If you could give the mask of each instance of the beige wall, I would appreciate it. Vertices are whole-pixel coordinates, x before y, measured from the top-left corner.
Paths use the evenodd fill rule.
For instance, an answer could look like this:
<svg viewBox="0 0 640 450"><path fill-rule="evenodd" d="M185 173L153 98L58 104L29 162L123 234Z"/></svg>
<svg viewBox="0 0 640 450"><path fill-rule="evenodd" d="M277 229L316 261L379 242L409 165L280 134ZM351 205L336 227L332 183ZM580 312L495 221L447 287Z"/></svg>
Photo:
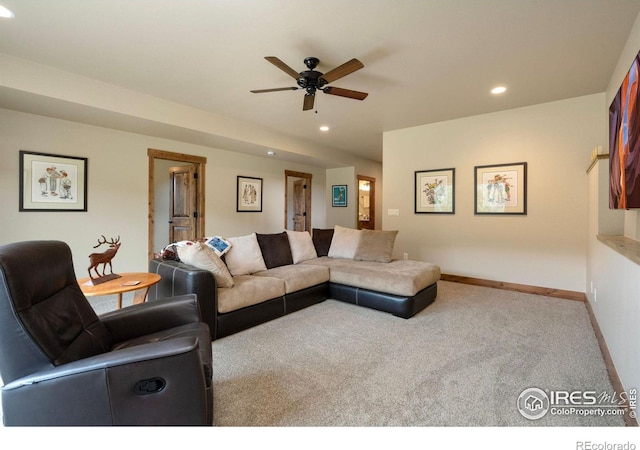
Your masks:
<svg viewBox="0 0 640 450"><path fill-rule="evenodd" d="M284 223L284 169L313 173L312 226L321 228L325 226L325 169L253 156L137 134L118 131L40 116L0 109L0 203L0 244L22 240L43 239L56 239L66 241L72 249L76 271L79 276L85 276L89 252L100 235L121 235L122 247L113 262L115 271L145 271L147 267L148 164L147 149L152 148L207 157L206 186L206 235L236 236L257 231L267 233L282 231ZM88 212L18 212L19 180L19 149L88 158ZM236 175L264 178L263 213L236 213Z"/></svg>
<svg viewBox="0 0 640 450"><path fill-rule="evenodd" d="M351 166L342 168L330 169L326 170L327 227L332 227L338 225L345 227L353 228L357 228L358 204L358 191L357 176L362 175L374 178L376 179L375 192L375 207L376 209L375 220L376 229L382 229L382 201L384 188L382 180L382 169L379 164L372 162L370 163L364 162L356 166ZM347 207L331 207L332 189L332 185L347 185L348 195Z"/></svg>
<svg viewBox="0 0 640 450"><path fill-rule="evenodd" d="M383 175L385 184L383 199L383 228L399 230L395 251L396 258L406 251L411 259L430 261L440 265L443 273L584 292L585 283L587 190L586 175L591 149L604 144L603 93L540 105L384 133ZM474 216L474 165L528 162L528 211L526 216ZM414 170L455 168L455 215L414 214ZM400 216L387 216L389 208L400 210Z"/></svg>
<svg viewBox="0 0 640 450"><path fill-rule="evenodd" d="M608 199L608 166L601 161L598 168L590 173L590 207L588 242L587 283L585 288L588 300L593 310L624 388L627 390L640 387L640 329L638 325L640 318L640 266L606 246L596 239L596 234L620 233L623 227L625 236L635 240L640 240L639 214L637 210L613 212L607 209L608 204L602 205L602 199ZM606 99L603 106L603 116L606 121L608 108L640 47L640 15L638 17L606 91ZM621 227L619 214L624 214ZM612 219L616 225L610 226ZM607 139L604 147L608 146ZM606 131L608 137L608 124Z"/></svg>
<svg viewBox="0 0 640 450"><path fill-rule="evenodd" d="M356 176L354 167L346 167L344 168L328 169L326 177L327 219L327 226L330 227L337 225L350 228L355 228L357 224L356 220L357 214L357 210L355 190L355 180ZM347 207L332 207L332 187L335 185L347 185Z"/></svg>

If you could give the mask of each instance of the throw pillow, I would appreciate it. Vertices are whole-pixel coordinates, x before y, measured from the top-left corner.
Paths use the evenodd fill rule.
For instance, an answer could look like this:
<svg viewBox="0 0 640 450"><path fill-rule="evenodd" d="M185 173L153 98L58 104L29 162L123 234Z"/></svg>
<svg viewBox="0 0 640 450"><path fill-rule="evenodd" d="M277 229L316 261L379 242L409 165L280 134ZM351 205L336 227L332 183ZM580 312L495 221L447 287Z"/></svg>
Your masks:
<svg viewBox="0 0 640 450"><path fill-rule="evenodd" d="M174 244L170 244L164 248L158 253L155 256L156 258L164 260L171 260L180 261L179 257L177 253L177 246Z"/></svg>
<svg viewBox="0 0 640 450"><path fill-rule="evenodd" d="M218 236L213 236L215 237L210 237L205 239L205 243L215 251L218 256L222 256L230 250L231 246L230 242L223 238Z"/></svg>
<svg viewBox="0 0 640 450"><path fill-rule="evenodd" d="M256 234L256 235L262 254L267 269L293 264L292 254L287 233L283 231L282 233L272 234Z"/></svg>
<svg viewBox="0 0 640 450"><path fill-rule="evenodd" d="M317 254L310 234L305 231L293 231L287 230L286 232L288 237L294 265L304 261L317 258Z"/></svg>
<svg viewBox="0 0 640 450"><path fill-rule="evenodd" d="M177 248L179 258L183 262L198 268L208 270L213 274L218 287L224 288L227 287L233 287L234 283L233 279L226 265L214 251L204 243L196 243L193 245L182 246Z"/></svg>
<svg viewBox="0 0 640 450"><path fill-rule="evenodd" d="M357 260L378 262L382 262L386 263L391 261L395 241L398 231L370 230L361 230L360 239L353 259Z"/></svg>
<svg viewBox="0 0 640 450"><path fill-rule="evenodd" d="M318 229L314 228L312 234L312 241L318 257L327 256L329 251L334 232L334 229Z"/></svg>
<svg viewBox="0 0 640 450"><path fill-rule="evenodd" d="M361 231L356 229L351 229L336 225L327 257L328 256L334 258L340 258L353 259L359 242Z"/></svg>
<svg viewBox="0 0 640 450"><path fill-rule="evenodd" d="M267 269L257 240L256 233L238 237L231 237L227 239L231 244L231 249L225 255L225 260L230 272L233 276L246 275Z"/></svg>

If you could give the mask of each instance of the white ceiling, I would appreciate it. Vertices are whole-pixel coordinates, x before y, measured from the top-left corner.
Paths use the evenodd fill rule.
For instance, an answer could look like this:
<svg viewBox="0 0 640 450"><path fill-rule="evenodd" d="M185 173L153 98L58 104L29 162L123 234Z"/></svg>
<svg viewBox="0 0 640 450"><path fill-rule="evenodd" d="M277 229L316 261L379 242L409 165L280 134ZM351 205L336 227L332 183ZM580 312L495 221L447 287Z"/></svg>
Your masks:
<svg viewBox="0 0 640 450"><path fill-rule="evenodd" d="M0 0L17 15L14 19L0 19L0 53L87 77L282 133L292 138L382 161L382 133L386 131L601 92L605 90L640 8L639 0L175 0ZM321 59L317 70L325 72L355 57L366 66L330 85L369 93L367 100L359 101L318 93L316 111L302 111L303 90L253 94L249 90L293 86L294 80L268 62L263 57L276 56L297 71L305 70L303 59L309 55ZM501 96L492 96L488 90L501 83L510 89ZM0 106L21 110L21 99L13 97ZM38 102L26 95L24 110L33 111ZM317 131L320 124L332 127L328 134Z"/></svg>

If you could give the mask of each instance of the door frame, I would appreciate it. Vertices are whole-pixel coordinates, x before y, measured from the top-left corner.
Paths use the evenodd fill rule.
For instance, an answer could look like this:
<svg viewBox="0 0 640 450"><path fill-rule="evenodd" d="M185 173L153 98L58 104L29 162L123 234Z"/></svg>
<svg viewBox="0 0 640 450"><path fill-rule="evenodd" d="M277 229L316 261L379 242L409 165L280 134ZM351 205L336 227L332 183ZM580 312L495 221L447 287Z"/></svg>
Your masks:
<svg viewBox="0 0 640 450"><path fill-rule="evenodd" d="M312 207L311 209L312 174L297 171L285 170L284 179L285 177L284 201L285 205L284 210L284 229L288 231L288 221L289 205L288 201L289 181L289 177L300 178L306 179L307 183L307 189L305 189L305 230L311 234L311 215Z"/></svg>
<svg viewBox="0 0 640 450"><path fill-rule="evenodd" d="M154 254L153 241L155 224L154 226L155 203L154 187L155 173L155 160L158 159L190 163L197 166L198 179L196 184L197 190L197 198L196 203L198 214L196 222L196 226L199 233L204 233L205 225L205 175L206 157L196 156L149 148L147 152L148 156L148 250L148 260L153 259Z"/></svg>
<svg viewBox="0 0 640 450"><path fill-rule="evenodd" d="M372 228L370 229L375 229L375 216L376 212L375 205L375 188L376 178L363 175L357 175L357 187L356 191L358 192L357 197L358 204L358 208L356 208L356 220L359 228L360 228L359 211L359 200L360 202L359 193L359 189L360 181L368 181L370 184L370 189L369 193L370 199L370 221Z"/></svg>

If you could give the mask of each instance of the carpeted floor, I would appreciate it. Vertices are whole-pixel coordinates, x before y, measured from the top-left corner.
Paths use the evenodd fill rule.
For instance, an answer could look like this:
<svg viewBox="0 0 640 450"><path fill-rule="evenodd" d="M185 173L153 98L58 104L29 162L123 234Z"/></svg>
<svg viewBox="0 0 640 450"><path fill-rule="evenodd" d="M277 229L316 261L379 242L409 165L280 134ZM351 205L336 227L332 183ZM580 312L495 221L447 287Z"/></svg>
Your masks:
<svg viewBox="0 0 640 450"><path fill-rule="evenodd" d="M624 426L622 417L551 416L533 422L521 416L516 407L518 397L525 388L535 387L545 390L587 390L612 393L612 388L584 303L448 282L439 282L439 294L435 303L408 321L388 314L336 301L330 300L282 318L213 342L215 425L222 426L521 426Z"/></svg>
<svg viewBox="0 0 640 450"><path fill-rule="evenodd" d="M227 427L290 426L373 427L406 426L625 426L621 416L548 415L536 421L525 419L516 408L518 397L526 388L535 387L545 390L587 390L612 394L613 390L584 303L449 282L440 281L438 296L434 303L408 321L389 314L332 300L213 342L214 364L214 425ZM98 314L115 308L115 298L104 297L89 299ZM132 301L125 296L122 305L127 306Z"/></svg>

